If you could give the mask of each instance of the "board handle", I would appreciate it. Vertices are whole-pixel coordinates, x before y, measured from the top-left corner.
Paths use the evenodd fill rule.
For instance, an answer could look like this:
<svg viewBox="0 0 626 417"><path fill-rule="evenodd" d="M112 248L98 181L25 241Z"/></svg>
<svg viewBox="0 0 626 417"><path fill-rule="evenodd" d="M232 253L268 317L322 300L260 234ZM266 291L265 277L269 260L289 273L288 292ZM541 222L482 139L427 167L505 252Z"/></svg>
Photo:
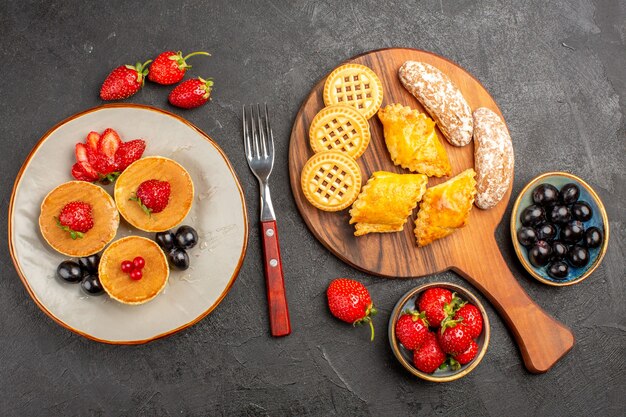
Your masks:
<svg viewBox="0 0 626 417"><path fill-rule="evenodd" d="M495 253L491 259L480 262L464 262L464 266L454 269L474 285L487 297L507 323L513 334L521 352L525 366L531 373L545 373L574 346L574 336L569 328L556 320L547 313L532 300L514 277L502 255L493 237L494 250L488 253Z"/></svg>

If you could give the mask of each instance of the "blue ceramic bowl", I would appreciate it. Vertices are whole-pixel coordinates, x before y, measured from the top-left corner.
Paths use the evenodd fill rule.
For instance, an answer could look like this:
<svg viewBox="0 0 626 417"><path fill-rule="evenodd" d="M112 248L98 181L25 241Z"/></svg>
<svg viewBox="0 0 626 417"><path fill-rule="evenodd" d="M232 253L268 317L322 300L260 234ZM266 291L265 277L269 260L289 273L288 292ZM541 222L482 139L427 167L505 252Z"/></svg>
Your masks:
<svg viewBox="0 0 626 417"><path fill-rule="evenodd" d="M600 264L607 248L609 237L609 225L606 211L599 197L588 184L581 179L571 174L564 172L549 172L540 175L528 183L520 193L513 207L511 218L511 235L515 251L524 268L536 279L546 284L556 286L564 286L576 284L588 277ZM568 276L561 280L554 279L547 274L547 267L536 267L531 264L528 257L528 249L521 245L517 238L517 231L521 226L520 215L524 208L532 204L532 192L535 187L543 183L551 184L560 190L563 185L570 183L576 184L580 190L579 201L585 201L590 205L593 211L593 217L588 221L584 223L585 229L595 226L603 232L603 241L599 248L589 248L590 261L586 266L578 268L570 266Z"/></svg>

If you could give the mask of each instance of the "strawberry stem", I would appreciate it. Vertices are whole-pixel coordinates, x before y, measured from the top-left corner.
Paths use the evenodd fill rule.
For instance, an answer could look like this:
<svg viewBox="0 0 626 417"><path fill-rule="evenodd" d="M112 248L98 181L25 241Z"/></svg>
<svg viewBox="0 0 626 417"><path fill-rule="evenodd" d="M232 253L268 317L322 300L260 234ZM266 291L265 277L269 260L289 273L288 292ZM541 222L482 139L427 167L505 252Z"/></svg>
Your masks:
<svg viewBox="0 0 626 417"><path fill-rule="evenodd" d="M190 57L194 56L199 55L211 56L211 54L207 52L202 51L199 51L191 53L187 55L182 59L185 61Z"/></svg>
<svg viewBox="0 0 626 417"><path fill-rule="evenodd" d="M367 321L370 327L371 331L371 336L370 341L374 341L375 331L372 320L368 318L368 320Z"/></svg>

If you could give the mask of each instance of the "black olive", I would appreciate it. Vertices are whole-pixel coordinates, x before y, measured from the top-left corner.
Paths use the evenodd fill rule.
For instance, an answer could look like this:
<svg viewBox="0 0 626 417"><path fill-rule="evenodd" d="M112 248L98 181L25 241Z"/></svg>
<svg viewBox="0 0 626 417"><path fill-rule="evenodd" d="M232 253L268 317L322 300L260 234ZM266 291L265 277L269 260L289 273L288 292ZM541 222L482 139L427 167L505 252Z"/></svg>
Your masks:
<svg viewBox="0 0 626 417"><path fill-rule="evenodd" d="M575 203L578 199L580 195L580 189L576 184L572 183L568 183L563 186L560 191L559 198L562 203L568 205Z"/></svg>
<svg viewBox="0 0 626 417"><path fill-rule="evenodd" d="M518 240L523 246L528 247L532 246L537 240L537 235L534 229L530 227L522 226L517 232L517 236Z"/></svg>
<svg viewBox="0 0 626 417"><path fill-rule="evenodd" d="M540 206L536 205L530 205L523 210L520 216L521 223L525 226L533 226L537 225L541 223L545 220L545 213L544 209Z"/></svg>
<svg viewBox="0 0 626 417"><path fill-rule="evenodd" d="M548 220L559 225L564 224L571 220L571 213L567 206L561 205L555 205L549 209L548 216Z"/></svg>
<svg viewBox="0 0 626 417"><path fill-rule="evenodd" d="M559 192L557 188L550 184L544 183L546 184L541 184L535 187L532 192L532 198L535 204L544 206L548 206L556 204L559 198Z"/></svg>
<svg viewBox="0 0 626 417"><path fill-rule="evenodd" d="M569 251L568 256L568 260L572 266L577 267L583 267L588 264L589 260L589 253L587 249L581 246L573 246Z"/></svg>
<svg viewBox="0 0 626 417"><path fill-rule="evenodd" d="M85 276L81 282L81 287L86 294L90 295L101 295L104 291L102 286L97 275L89 274Z"/></svg>
<svg viewBox="0 0 626 417"><path fill-rule="evenodd" d="M185 270L189 268L189 257L186 251L177 247L173 247L168 253L168 258L172 266L179 270Z"/></svg>
<svg viewBox="0 0 626 417"><path fill-rule="evenodd" d="M191 249L197 244L198 240L198 235L195 229L191 226L183 225L176 231L175 238L175 242L178 247L182 249Z"/></svg>
<svg viewBox="0 0 626 417"><path fill-rule="evenodd" d="M97 274L100 260L100 256L96 254L85 257L79 258L78 262L81 266L84 271L94 274Z"/></svg>
<svg viewBox="0 0 626 417"><path fill-rule="evenodd" d="M552 245L552 259L555 260L560 260L565 259L568 253L568 247L563 243L559 241L554 241Z"/></svg>
<svg viewBox="0 0 626 417"><path fill-rule="evenodd" d="M164 250L166 251L174 247L175 243L175 238L174 234L170 231L166 231L157 233L156 232L155 239L156 243Z"/></svg>
<svg viewBox="0 0 626 417"><path fill-rule="evenodd" d="M552 252L551 246L547 242L543 241L537 241L535 245L528 251L529 261L536 267L541 267L546 265L550 260Z"/></svg>
<svg viewBox="0 0 626 417"><path fill-rule="evenodd" d="M537 236L538 240L552 241L556 237L557 233L557 229L555 225L551 223L545 223L537 227Z"/></svg>
<svg viewBox="0 0 626 417"><path fill-rule="evenodd" d="M572 216L576 219L584 222L590 220L593 216L593 211L591 207L588 203L583 201L580 201L573 204L571 210Z"/></svg>
<svg viewBox="0 0 626 417"><path fill-rule="evenodd" d="M573 220L568 223L561 229L560 238L563 242L572 244L578 242L583 238L584 234L584 226L581 221L577 220Z"/></svg>
<svg viewBox="0 0 626 417"><path fill-rule="evenodd" d="M73 261L63 261L58 265L57 270L57 276L61 279L67 282L75 283L81 281L83 276L83 271L80 265Z"/></svg>
<svg viewBox="0 0 626 417"><path fill-rule="evenodd" d="M548 275L553 278L559 280L565 279L568 275L569 269L568 265L565 262L559 261L551 264L548 268Z"/></svg>
<svg viewBox="0 0 626 417"><path fill-rule="evenodd" d="M599 228L595 227L590 227L592 228L587 229L585 233L584 238L585 245L589 248L594 248L598 247L602 244L603 238L602 233Z"/></svg>

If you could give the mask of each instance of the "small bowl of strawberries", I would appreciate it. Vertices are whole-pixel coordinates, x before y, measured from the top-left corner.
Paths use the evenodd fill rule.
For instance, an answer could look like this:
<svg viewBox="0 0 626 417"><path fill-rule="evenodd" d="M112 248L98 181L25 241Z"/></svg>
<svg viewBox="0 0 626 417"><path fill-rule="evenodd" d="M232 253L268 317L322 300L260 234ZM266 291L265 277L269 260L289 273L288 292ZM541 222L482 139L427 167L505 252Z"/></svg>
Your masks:
<svg viewBox="0 0 626 417"><path fill-rule="evenodd" d="M393 353L403 366L415 376L433 382L449 382L465 376L479 364L487 350L490 337L490 327L488 317L482 304L470 291L456 284L441 282L436 282L419 286L409 291L398 301L391 314L388 329L388 335Z"/></svg>

